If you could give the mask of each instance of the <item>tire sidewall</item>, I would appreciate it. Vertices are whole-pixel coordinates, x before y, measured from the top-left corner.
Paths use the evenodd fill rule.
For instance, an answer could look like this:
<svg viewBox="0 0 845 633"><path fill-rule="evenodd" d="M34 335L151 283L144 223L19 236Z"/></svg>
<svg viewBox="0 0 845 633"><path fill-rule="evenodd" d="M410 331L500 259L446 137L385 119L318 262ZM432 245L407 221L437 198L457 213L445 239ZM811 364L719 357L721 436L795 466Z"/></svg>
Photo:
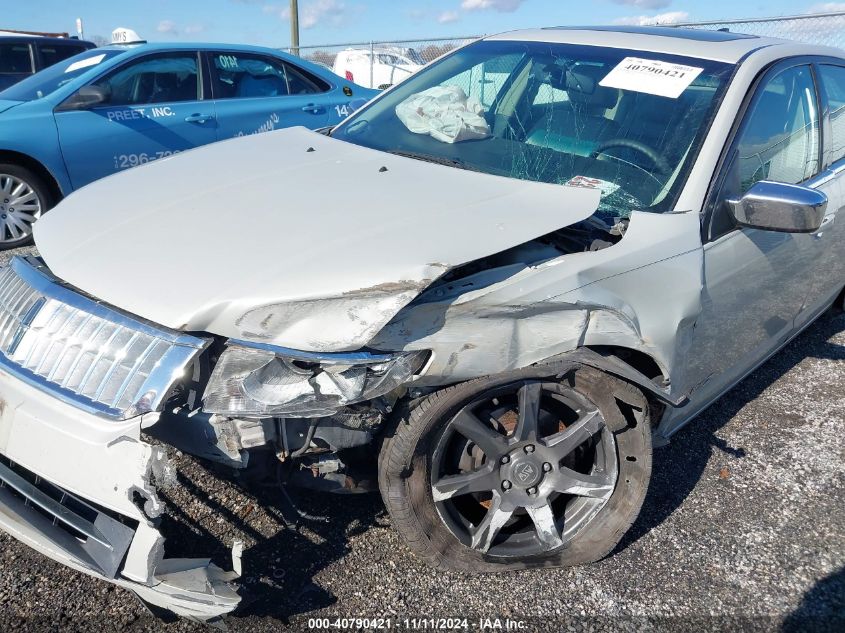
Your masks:
<svg viewBox="0 0 845 633"><path fill-rule="evenodd" d="M487 571L575 565L600 559L612 550L637 516L647 489L651 468L651 436L646 414L632 427L627 424L614 431L619 473L614 493L594 518L570 540L558 549L518 559L490 556L467 547L452 534L441 519L433 500L431 489L431 455L436 441L454 415L482 393L488 390L528 380L562 379L597 406L607 421L621 418L620 412L608 409L618 406L607 384L616 385L622 381L592 369L565 364L560 366L542 366L472 381L447 390L427 407L425 402L414 409L385 445L389 464L402 465L399 469L385 468L382 472L383 494L390 489L392 498L384 498L390 511L393 504L411 511L401 514L397 527L407 542L417 543L421 537L428 540L424 552L439 559L445 566L466 571Z"/></svg>

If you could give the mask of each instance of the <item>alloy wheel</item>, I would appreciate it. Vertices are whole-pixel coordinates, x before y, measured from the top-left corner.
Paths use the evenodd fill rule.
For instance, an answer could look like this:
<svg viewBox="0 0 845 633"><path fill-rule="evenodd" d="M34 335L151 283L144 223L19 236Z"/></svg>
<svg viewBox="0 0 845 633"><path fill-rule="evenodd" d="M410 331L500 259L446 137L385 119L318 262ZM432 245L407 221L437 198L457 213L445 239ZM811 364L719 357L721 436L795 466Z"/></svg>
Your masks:
<svg viewBox="0 0 845 633"><path fill-rule="evenodd" d="M29 237L32 232L32 225L43 213L42 201L32 186L20 178L11 174L0 173L0 242L13 242Z"/></svg>
<svg viewBox="0 0 845 633"><path fill-rule="evenodd" d="M618 470L615 440L597 407L584 396L566 384L537 381L523 381L486 393L465 406L445 425L434 446L431 468L431 493L440 517L452 534L467 546L491 556L531 556L559 548L585 528L607 502L615 488Z"/></svg>

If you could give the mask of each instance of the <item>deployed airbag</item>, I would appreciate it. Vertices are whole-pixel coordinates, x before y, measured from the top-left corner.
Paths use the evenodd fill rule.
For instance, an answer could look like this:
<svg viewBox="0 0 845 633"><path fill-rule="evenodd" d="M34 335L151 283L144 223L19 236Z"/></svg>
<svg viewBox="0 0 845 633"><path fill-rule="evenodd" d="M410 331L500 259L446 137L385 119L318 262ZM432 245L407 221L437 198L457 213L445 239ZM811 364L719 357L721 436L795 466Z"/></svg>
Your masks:
<svg viewBox="0 0 845 633"><path fill-rule="evenodd" d="M396 107L396 115L409 131L418 134L427 134L444 143L453 143L468 140L488 138L492 133L483 115L484 111L482 105L477 99L468 97L461 87L449 85L434 87L411 96Z"/></svg>

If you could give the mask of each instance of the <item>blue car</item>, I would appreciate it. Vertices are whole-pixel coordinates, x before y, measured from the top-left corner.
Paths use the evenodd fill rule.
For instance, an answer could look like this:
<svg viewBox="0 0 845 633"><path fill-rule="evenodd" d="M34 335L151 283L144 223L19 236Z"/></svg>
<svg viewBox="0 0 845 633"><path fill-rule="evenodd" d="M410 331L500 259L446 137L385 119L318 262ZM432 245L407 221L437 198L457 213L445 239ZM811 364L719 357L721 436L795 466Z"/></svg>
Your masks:
<svg viewBox="0 0 845 633"><path fill-rule="evenodd" d="M314 129L335 125L355 109L378 93L341 78L319 66L273 49L238 45L141 43L130 45L114 45L87 51L34 75L0 92L0 251L29 243L33 222L68 193L104 176L211 142L291 126L304 126Z"/></svg>

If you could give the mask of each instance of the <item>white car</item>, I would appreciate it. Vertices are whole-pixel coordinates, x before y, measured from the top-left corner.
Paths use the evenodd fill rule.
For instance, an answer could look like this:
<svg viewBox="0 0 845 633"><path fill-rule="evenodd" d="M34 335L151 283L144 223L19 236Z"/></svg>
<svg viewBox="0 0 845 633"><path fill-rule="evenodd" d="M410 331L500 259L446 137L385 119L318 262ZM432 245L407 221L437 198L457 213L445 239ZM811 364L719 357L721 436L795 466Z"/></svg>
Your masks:
<svg viewBox="0 0 845 633"><path fill-rule="evenodd" d="M383 89L400 82L419 70L426 64L414 49L380 48L357 48L343 50L337 54L333 67L334 73L358 84L365 87Z"/></svg>
<svg viewBox="0 0 845 633"><path fill-rule="evenodd" d="M34 225L41 258L17 259L0 271L0 528L66 565L133 590L145 601L195 619L215 619L238 606L239 545L231 572L165 549L159 485L170 480L167 451L177 449L246 473L240 479L351 493L376 479L393 524L408 548L440 570L497 571L581 564L610 554L637 517L652 474L652 451L835 304L845 284L845 58L839 49L736 34L663 28L535 29L488 37L449 54L375 99L325 135L299 127L224 141L105 178L70 195Z"/></svg>

